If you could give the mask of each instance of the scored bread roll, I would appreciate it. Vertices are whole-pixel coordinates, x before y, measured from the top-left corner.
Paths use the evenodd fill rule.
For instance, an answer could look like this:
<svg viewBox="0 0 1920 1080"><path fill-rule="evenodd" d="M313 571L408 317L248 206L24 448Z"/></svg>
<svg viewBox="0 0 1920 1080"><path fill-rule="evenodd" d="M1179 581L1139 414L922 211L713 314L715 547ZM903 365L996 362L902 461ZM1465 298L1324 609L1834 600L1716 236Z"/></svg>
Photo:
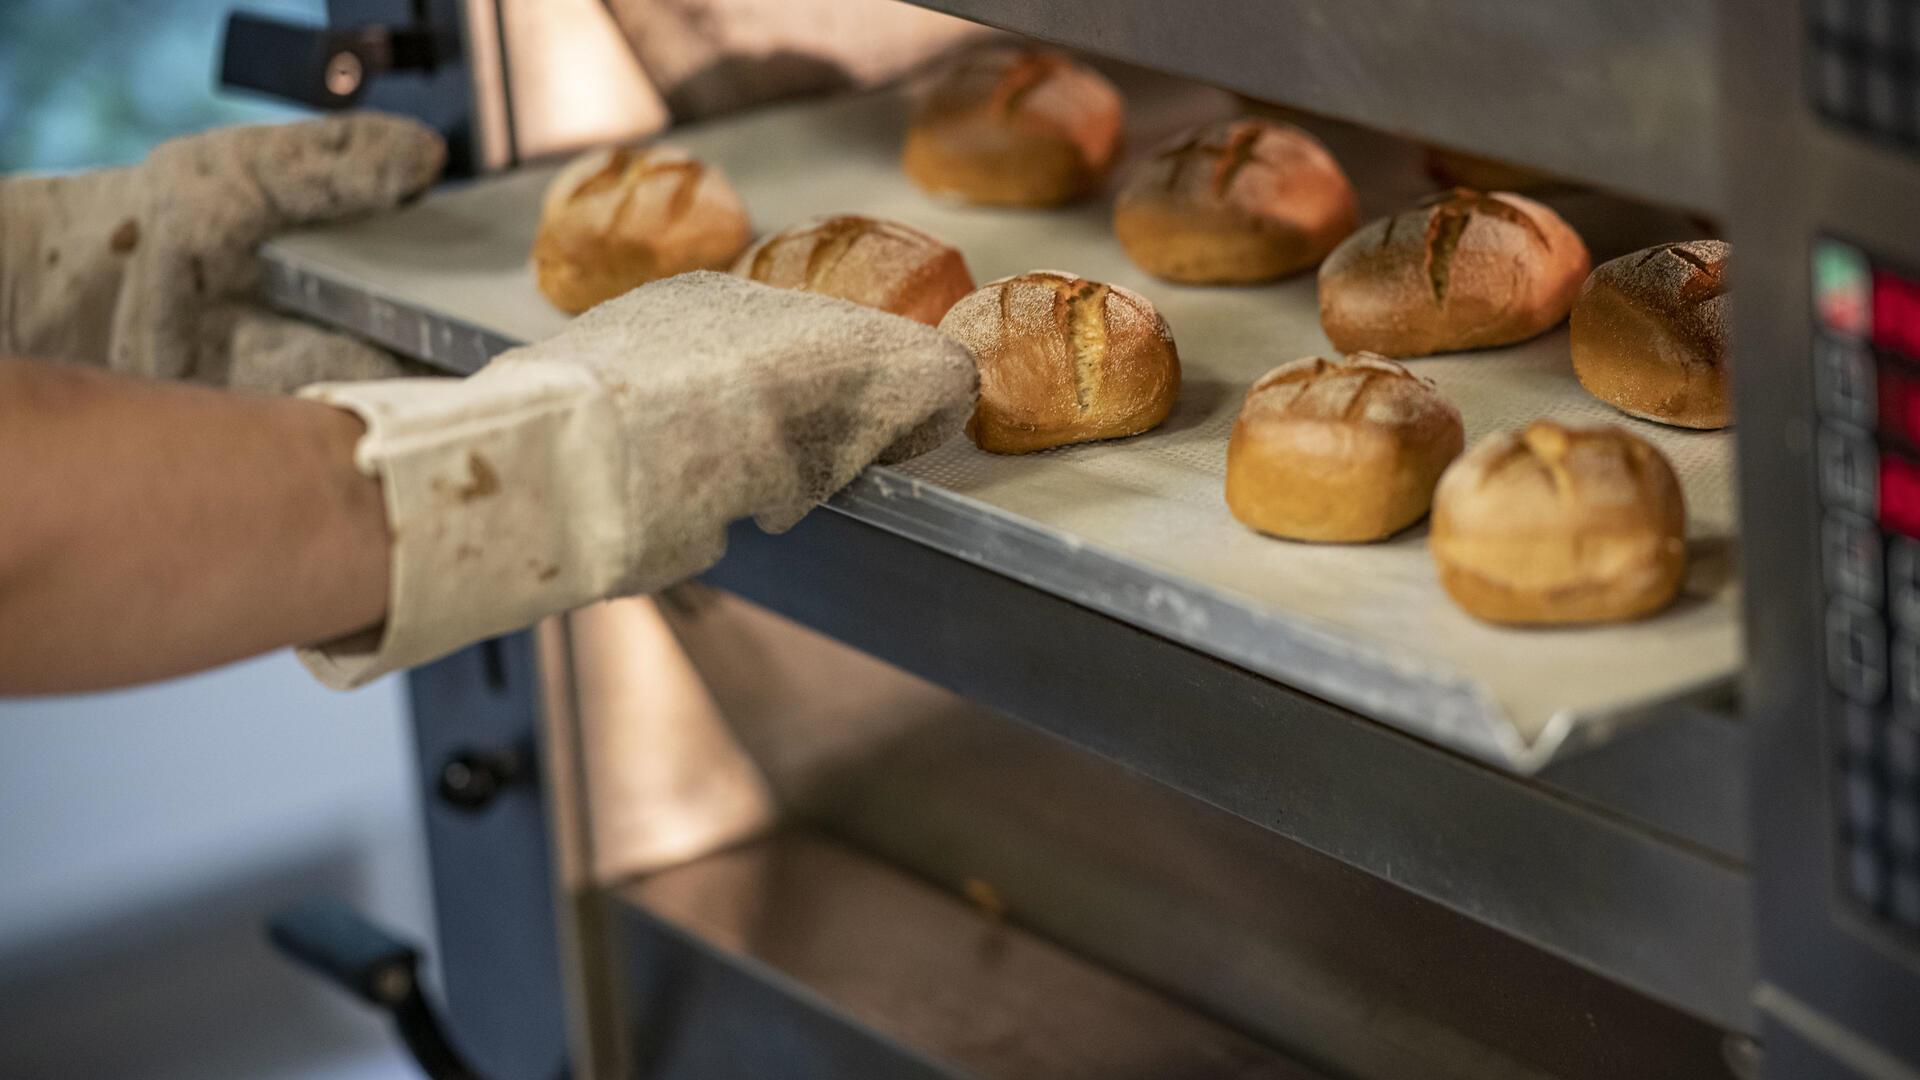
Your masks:
<svg viewBox="0 0 1920 1080"><path fill-rule="evenodd" d="M1518 195L1457 189L1429 197L1412 209L1368 223L1341 243L1321 266L1318 279L1321 323L1330 341L1342 351L1368 350L1396 358L1497 346L1526 340L1564 319L1588 271L1591 259L1581 238L1551 209Z"/></svg>
<svg viewBox="0 0 1920 1080"><path fill-rule="evenodd" d="M1461 187L1484 191L1491 190L1521 192L1561 186L1563 182L1550 174L1500 159L1479 156L1438 146L1428 145L1424 152L1425 169L1429 176L1450 187Z"/></svg>
<svg viewBox="0 0 1920 1080"><path fill-rule="evenodd" d="M1025 453L1062 445L1138 434L1159 424L1171 411L1180 387L1180 365L1170 329L1148 300L1128 290L1057 271L1034 271L990 283L955 304L938 328L970 349L980 369L980 397L967 431L979 448L996 453Z"/></svg>
<svg viewBox="0 0 1920 1080"><path fill-rule="evenodd" d="M1426 515L1440 474L1464 447L1464 429L1459 411L1433 385L1394 362L1364 351L1344 360L1309 357L1278 367L1254 383L1246 395L1228 446L1225 497L1233 516L1262 533L1293 539L1326 542L1363 542L1384 539Z"/></svg>
<svg viewBox="0 0 1920 1080"><path fill-rule="evenodd" d="M1519 624L1549 624L1628 620L1651 614L1672 602L1685 576L1685 510L1679 483L1665 458L1651 444L1616 426L1576 429L1538 419L1524 429L1488 436L1455 462L1442 477L1434 497L1429 545L1444 589L1466 612L1488 621Z"/></svg>
<svg viewBox="0 0 1920 1080"><path fill-rule="evenodd" d="M1592 272L1573 308L1570 321L1572 362L1581 383L1594 396L1633 416L1688 428L1720 428L1730 423L1730 376L1727 337L1730 299L1725 275L1730 245L1714 239L1660 245L1605 262Z"/></svg>
<svg viewBox="0 0 1920 1080"><path fill-rule="evenodd" d="M1356 226L1357 204L1353 188L1335 160L1318 140L1299 128L1262 119L1248 118L1211 123L1173 140L1130 174L1115 204L1114 232L1130 258L1142 268L1167 280L1191 283L1247 283L1273 279L1315 265Z"/></svg>
<svg viewBox="0 0 1920 1080"><path fill-rule="evenodd" d="M1123 124L1123 102L1115 86L1094 70L1052 50L1000 46L973 50L940 75L930 87L908 129L902 165L912 181L926 191L978 204L1032 207L1054 206L1085 196L1101 186L1116 156Z"/></svg>
<svg viewBox="0 0 1920 1080"><path fill-rule="evenodd" d="M949 308L975 287L961 253L924 233L903 224L856 215L837 215L798 225L761 239L740 256L733 273L769 285L835 296L936 326Z"/></svg>
<svg viewBox="0 0 1920 1080"><path fill-rule="evenodd" d="M658 145L636 150L621 148L595 150L579 156L561 170L547 188L532 253L537 286L561 310L575 314L647 282L696 269L724 269L746 244L751 234L745 207L723 173L676 148Z"/></svg>

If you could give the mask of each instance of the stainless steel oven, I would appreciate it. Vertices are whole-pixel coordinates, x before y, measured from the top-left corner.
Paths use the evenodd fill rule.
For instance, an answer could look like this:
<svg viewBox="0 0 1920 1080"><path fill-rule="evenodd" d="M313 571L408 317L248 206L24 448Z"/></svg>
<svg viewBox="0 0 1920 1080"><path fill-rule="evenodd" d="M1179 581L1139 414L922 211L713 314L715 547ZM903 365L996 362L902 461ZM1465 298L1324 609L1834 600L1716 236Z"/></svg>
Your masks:
<svg viewBox="0 0 1920 1080"><path fill-rule="evenodd" d="M1737 431L1695 448L1700 489L1721 491L1726 521L1697 551L1717 574L1687 618L1596 645L1602 678L1561 655L1515 653L1564 674L1547 692L1463 651L1316 622L1222 571L1216 579L1104 543L1095 517L1061 521L1011 503L960 464L874 471L786 536L739 528L718 568L664 595L601 606L431 664L411 676L441 929L440 979L451 1038L483 1076L638 1076L1911 1077L1920 1069L1920 463L1920 2L1525 1L940 0L925 6L1137 67L1158 112L1182 116L1199 84L1297 110L1383 170L1424 144L1515 162L1567 179L1573 207L1638 233L1718 231L1735 245ZM285 306L461 371L539 327L412 297L373 251L339 238L294 238L269 251L268 292ZM475 132L539 130L539 96L514 81L571 70L527 42L542 13L503 2L433 10L465 40L462 118ZM480 172L658 123L638 91L622 122L523 145L475 139ZM478 217L538 189L538 168L483 182L443 208ZM898 114L884 102L749 122L862 128ZM725 151L772 126L691 135ZM552 19L598 25L593 4Z"/></svg>

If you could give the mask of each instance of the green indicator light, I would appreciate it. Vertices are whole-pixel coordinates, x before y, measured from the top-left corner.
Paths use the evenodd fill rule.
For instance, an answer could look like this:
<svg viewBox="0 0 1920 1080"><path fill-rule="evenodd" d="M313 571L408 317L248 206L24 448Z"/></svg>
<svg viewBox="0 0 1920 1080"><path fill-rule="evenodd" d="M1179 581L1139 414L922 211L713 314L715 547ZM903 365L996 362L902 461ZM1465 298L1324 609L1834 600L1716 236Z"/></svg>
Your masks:
<svg viewBox="0 0 1920 1080"><path fill-rule="evenodd" d="M1869 264L1862 253L1849 245L1824 239L1815 245L1812 261L1814 303L1822 324L1835 333L1853 337L1866 337L1871 325L1871 274Z"/></svg>

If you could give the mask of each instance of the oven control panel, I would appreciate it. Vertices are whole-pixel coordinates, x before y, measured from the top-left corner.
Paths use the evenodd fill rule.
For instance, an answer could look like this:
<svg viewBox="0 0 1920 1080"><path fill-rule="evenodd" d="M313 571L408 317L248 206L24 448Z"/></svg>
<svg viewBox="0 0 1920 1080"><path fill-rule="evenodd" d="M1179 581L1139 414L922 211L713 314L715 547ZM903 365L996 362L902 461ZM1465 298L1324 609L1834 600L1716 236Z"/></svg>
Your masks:
<svg viewBox="0 0 1920 1080"><path fill-rule="evenodd" d="M1807 0L1806 92L1816 112L1827 123L1912 149L1920 146L1920 0Z"/></svg>
<svg viewBox="0 0 1920 1080"><path fill-rule="evenodd" d="M1839 888L1857 912L1920 940L1920 279L1883 265L1855 244L1822 238L1811 251L1815 318L1814 356L1822 571L1825 600L1825 672L1829 687L1833 784L1836 807Z"/></svg>

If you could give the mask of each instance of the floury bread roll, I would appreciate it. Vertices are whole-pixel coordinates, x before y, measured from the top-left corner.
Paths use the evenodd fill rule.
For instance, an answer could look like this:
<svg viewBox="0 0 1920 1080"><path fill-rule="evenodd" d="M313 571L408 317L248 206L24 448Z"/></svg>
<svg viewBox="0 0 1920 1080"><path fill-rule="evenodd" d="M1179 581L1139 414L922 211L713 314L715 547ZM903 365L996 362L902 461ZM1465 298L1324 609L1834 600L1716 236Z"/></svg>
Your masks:
<svg viewBox="0 0 1920 1080"><path fill-rule="evenodd" d="M765 284L835 296L935 326L956 301L975 288L961 253L924 233L903 224L856 215L838 215L799 225L761 239L740 256L733 273Z"/></svg>
<svg viewBox="0 0 1920 1080"><path fill-rule="evenodd" d="M1367 352L1342 360L1305 358L1274 369L1255 383L1247 392L1228 447L1225 497L1233 516L1259 531L1284 538L1324 542L1367 542L1389 537L1426 515L1439 476L1464 447L1464 429L1459 411L1433 385L1394 362Z"/></svg>
<svg viewBox="0 0 1920 1080"><path fill-rule="evenodd" d="M926 191L976 204L1031 207L1053 206L1086 196L1101 186L1117 154L1123 127L1123 101L1117 89L1098 72L1052 50L997 46L970 51L934 81L910 125L902 162L909 179Z"/></svg>
<svg viewBox="0 0 1920 1080"><path fill-rule="evenodd" d="M1688 428L1722 428L1731 422L1727 325L1730 301L1725 274L1730 245L1713 239L1659 245L1601 264L1588 279L1572 311L1570 324L1572 363L1583 386L1596 397L1633 416Z"/></svg>
<svg viewBox="0 0 1920 1080"><path fill-rule="evenodd" d="M1248 283L1274 279L1315 265L1356 227L1357 203L1351 184L1326 148L1310 134L1290 125L1248 118L1214 123L1178 137L1131 173L1116 202L1114 232L1133 262L1162 279L1190 283Z"/></svg>
<svg viewBox="0 0 1920 1080"><path fill-rule="evenodd" d="M1646 616L1670 604L1686 575L1685 510L1679 483L1665 458L1650 444L1619 427L1572 429L1540 419L1520 431L1495 434L1479 442L1446 471L1435 494L1429 543L1444 589L1468 613L1496 623L1557 624L1628 620Z"/></svg>
<svg viewBox="0 0 1920 1080"><path fill-rule="evenodd" d="M532 253L537 284L553 305L576 314L644 283L695 269L726 269L751 238L748 218L741 200L723 173L675 148L657 145L638 150L620 148L591 151L568 164L548 186Z"/></svg>
<svg viewBox="0 0 1920 1080"><path fill-rule="evenodd" d="M956 303L939 325L940 330L965 345L975 358L981 377L979 402L966 430L981 449L997 453L1025 453L1062 445L1139 434L1161 423L1171 411L1180 390L1180 365L1170 329L1148 300L1128 290L1056 271L1035 271L990 283Z"/></svg>
<svg viewBox="0 0 1920 1080"><path fill-rule="evenodd" d="M1318 276L1322 327L1331 342L1342 351L1366 350L1397 358L1491 347L1521 341L1547 330L1566 316L1591 266L1588 251L1577 233L1549 208L1518 195L1456 189L1430 197L1414 208L1367 224L1349 237L1323 262Z"/></svg>
<svg viewBox="0 0 1920 1080"><path fill-rule="evenodd" d="M1535 191L1564 185L1563 181L1549 174L1498 159L1479 156L1438 146L1429 146L1425 149L1424 164L1429 176L1450 187L1462 187L1485 191L1493 190L1517 192Z"/></svg>

